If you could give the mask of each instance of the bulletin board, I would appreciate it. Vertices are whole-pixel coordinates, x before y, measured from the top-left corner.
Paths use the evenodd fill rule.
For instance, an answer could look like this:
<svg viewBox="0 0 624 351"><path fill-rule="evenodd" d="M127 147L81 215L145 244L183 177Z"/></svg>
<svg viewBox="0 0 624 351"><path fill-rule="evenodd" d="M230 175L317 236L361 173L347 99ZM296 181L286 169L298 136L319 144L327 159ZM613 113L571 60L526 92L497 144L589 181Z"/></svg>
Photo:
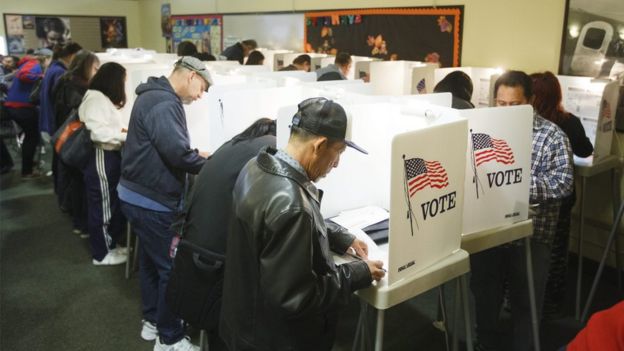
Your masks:
<svg viewBox="0 0 624 351"><path fill-rule="evenodd" d="M205 15L177 15L171 16L172 32L172 52L176 52L178 44L184 41L190 41L195 44L199 52L205 52L217 56L222 52L223 40L223 17L220 15L207 14Z"/></svg>
<svg viewBox="0 0 624 351"><path fill-rule="evenodd" d="M306 52L313 52L334 54L341 51L360 56L370 56L385 59L437 62L443 67L455 67L461 65L461 53L463 16L464 6L444 7L395 8L379 9L359 9L305 13L304 22L304 45Z"/></svg>
<svg viewBox="0 0 624 351"><path fill-rule="evenodd" d="M34 49L44 47L49 47L57 43L65 43L71 40L80 44L83 48L93 51L103 51L108 48L127 48L127 32L126 17L108 16L104 17L94 16L37 15L27 14L4 14L5 32L7 36L7 43L9 54L16 55L24 55L28 49Z"/></svg>

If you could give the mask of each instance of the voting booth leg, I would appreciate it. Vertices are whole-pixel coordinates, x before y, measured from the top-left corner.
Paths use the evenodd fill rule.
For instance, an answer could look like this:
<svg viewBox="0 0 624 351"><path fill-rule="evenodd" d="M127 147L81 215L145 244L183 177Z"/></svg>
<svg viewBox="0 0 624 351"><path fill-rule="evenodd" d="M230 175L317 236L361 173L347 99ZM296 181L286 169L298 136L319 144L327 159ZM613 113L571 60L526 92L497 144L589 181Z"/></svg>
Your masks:
<svg viewBox="0 0 624 351"><path fill-rule="evenodd" d="M469 351L473 351L472 331L472 327L470 313L470 302L468 298L468 285L466 279L467 273L456 278L456 287L454 303L452 338L452 347L453 351L457 351L459 349L458 334L458 317L461 305L463 308L466 342L466 349Z"/></svg>
<svg viewBox="0 0 624 351"><path fill-rule="evenodd" d="M459 280L457 280L455 286L454 302L453 313L452 339L452 351L458 351L458 338L457 334L458 326L457 328L460 305L461 288Z"/></svg>
<svg viewBox="0 0 624 351"><path fill-rule="evenodd" d="M466 345L468 351L473 351L472 332L472 328L470 314L470 306L468 296L468 284L466 279L467 273L458 278L460 284L460 288L462 295L463 308L465 329L466 337Z"/></svg>
<svg viewBox="0 0 624 351"><path fill-rule="evenodd" d="M200 351L209 351L209 346L207 333L206 331L202 329L200 332L200 346L199 344Z"/></svg>
<svg viewBox="0 0 624 351"><path fill-rule="evenodd" d="M581 177L579 201L580 205L579 212L579 224L577 248L578 261L577 276L576 292L575 311L575 319L580 321L581 288L582 286L582 270L583 256L582 249L584 237L583 233L584 225L584 196L586 185L586 177Z"/></svg>
<svg viewBox="0 0 624 351"><path fill-rule="evenodd" d="M535 287L533 274L533 270L531 248L531 244L530 237L526 237L525 242L527 273L529 295L529 299L531 311L531 319L533 335L534 351L540 351L539 324L538 316L537 311L535 291Z"/></svg>
<svg viewBox="0 0 624 351"><path fill-rule="evenodd" d="M377 319L375 337L375 346L374 350L377 351L382 351L383 339L384 317L385 310L377 310Z"/></svg>
<svg viewBox="0 0 624 351"><path fill-rule="evenodd" d="M581 317L581 322L585 323L588 316L589 309L593 300L595 293L610 251L615 239L618 235L618 228L622 218L624 211L624 201L620 206L619 210L616 216L605 248L600 263L598 270L595 277L587 300ZM618 266L617 271L618 276L620 276L620 271ZM616 254L617 257L617 251Z"/></svg>
<svg viewBox="0 0 624 351"><path fill-rule="evenodd" d="M444 332L445 342L446 351L450 351L449 337L448 330L449 332L448 325L448 320L446 312L446 305L445 300L444 285L438 286L438 313L437 320L433 323L435 328L440 330Z"/></svg>
<svg viewBox="0 0 624 351"><path fill-rule="evenodd" d="M131 225L128 221L126 227L126 245L129 253L132 252L137 251L135 250L137 249L132 246L132 230ZM126 260L125 269L125 278L128 279L130 278L131 270L131 265L132 263L130 259Z"/></svg>
<svg viewBox="0 0 624 351"><path fill-rule="evenodd" d="M617 168L613 168L611 173L613 200L612 199L614 224L619 224L620 220L617 219L618 214L618 210L621 206L622 201L621 196L621 190L619 184L619 173ZM622 269L621 261L619 256L620 250L620 244L619 235L616 235L614 241L615 239L615 258L618 289L619 292L622 293L622 281L621 277Z"/></svg>

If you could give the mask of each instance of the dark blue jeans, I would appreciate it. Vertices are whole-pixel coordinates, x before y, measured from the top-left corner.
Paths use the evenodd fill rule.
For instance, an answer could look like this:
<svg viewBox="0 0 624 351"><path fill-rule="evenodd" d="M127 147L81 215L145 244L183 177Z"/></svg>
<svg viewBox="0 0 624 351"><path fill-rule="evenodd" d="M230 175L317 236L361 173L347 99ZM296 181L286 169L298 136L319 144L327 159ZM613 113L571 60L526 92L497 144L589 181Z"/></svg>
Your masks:
<svg viewBox="0 0 624 351"><path fill-rule="evenodd" d="M143 315L144 319L156 324L162 343L172 344L184 338L184 332L182 321L174 316L165 302L165 294L173 262L169 255L171 242L175 234L170 228L175 218L175 212L158 212L135 206L120 200L122 211L132 226L133 231L139 236L139 267Z"/></svg>
<svg viewBox="0 0 624 351"><path fill-rule="evenodd" d="M521 246L503 246L493 248L471 255L471 289L475 297L477 341L489 350L497 350L508 349L506 344L503 348L499 348L499 317L504 295L504 281L509 281L509 295L512 312L513 330L513 351L527 351L533 349L532 330L526 262L525 245ZM536 302L539 322L541 314L544 292L550 264L550 249L548 245L531 241L531 246Z"/></svg>

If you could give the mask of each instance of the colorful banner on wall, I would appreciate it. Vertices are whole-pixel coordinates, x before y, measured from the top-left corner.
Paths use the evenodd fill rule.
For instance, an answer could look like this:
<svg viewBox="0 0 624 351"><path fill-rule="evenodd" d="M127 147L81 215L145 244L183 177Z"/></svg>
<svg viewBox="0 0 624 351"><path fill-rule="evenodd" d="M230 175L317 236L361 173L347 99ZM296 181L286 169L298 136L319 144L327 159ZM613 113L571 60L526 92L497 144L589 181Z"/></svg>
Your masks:
<svg viewBox="0 0 624 351"><path fill-rule="evenodd" d="M223 19L221 15L194 15L190 16L178 15L171 16L173 40L173 52L176 52L178 44L184 41L192 41L197 47L198 51L208 53L216 56L220 54L222 50L222 33Z"/></svg>
<svg viewBox="0 0 624 351"><path fill-rule="evenodd" d="M373 9L359 9L305 13L304 49L308 52L336 54L339 50L358 56L370 56L390 60L406 60L432 62L439 62L442 67L461 66L461 40L463 20L463 6L452 7Z"/></svg>

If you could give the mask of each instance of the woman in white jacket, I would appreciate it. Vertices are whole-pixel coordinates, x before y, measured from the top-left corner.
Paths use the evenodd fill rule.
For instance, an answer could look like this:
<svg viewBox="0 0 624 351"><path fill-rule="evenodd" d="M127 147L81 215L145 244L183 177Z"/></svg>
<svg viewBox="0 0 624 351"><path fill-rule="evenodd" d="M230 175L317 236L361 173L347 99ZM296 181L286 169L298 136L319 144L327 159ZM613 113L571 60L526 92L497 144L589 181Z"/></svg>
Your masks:
<svg viewBox="0 0 624 351"><path fill-rule="evenodd" d="M80 119L89 131L94 147L94 152L83 171L87 194L88 212L88 228L94 265L112 265L124 263L127 259L127 250L116 246L121 236L125 220L121 212L116 188L120 177L121 156L120 149L126 137L127 131L124 126L120 110L126 102L125 87L126 71L122 66L111 61L101 66L93 78L79 108Z"/></svg>

